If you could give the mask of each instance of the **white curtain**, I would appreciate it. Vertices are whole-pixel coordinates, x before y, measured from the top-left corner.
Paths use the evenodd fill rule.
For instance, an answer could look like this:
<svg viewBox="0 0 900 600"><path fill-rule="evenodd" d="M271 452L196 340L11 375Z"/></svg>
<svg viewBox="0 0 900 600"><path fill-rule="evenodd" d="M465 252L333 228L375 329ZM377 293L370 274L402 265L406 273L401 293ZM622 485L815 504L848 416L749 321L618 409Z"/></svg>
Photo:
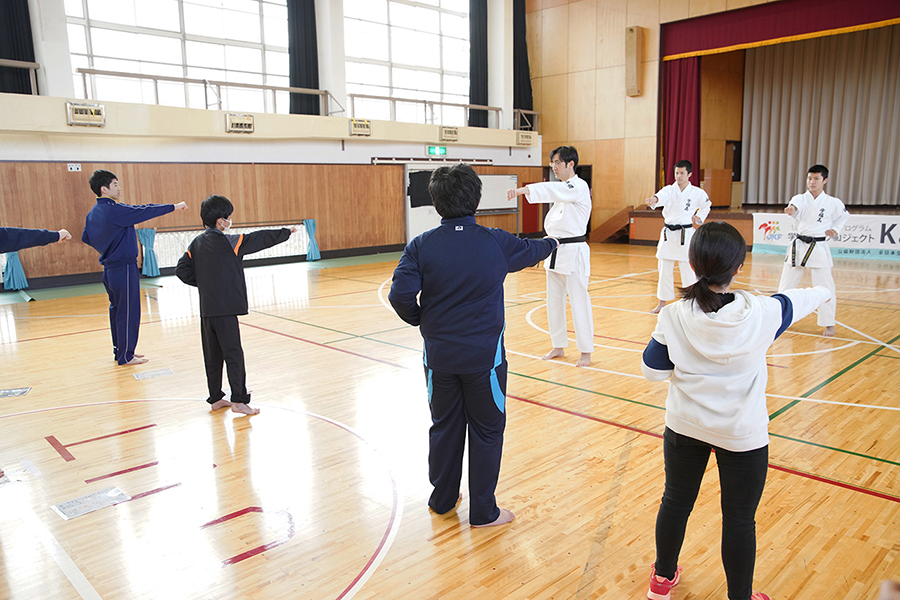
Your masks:
<svg viewBox="0 0 900 600"><path fill-rule="evenodd" d="M745 202L753 204L786 204L793 195L806 191L806 172L814 164L824 164L831 171L825 191L849 205L900 205L900 24L862 31L746 50L742 134L742 170L745 182Z"/></svg>

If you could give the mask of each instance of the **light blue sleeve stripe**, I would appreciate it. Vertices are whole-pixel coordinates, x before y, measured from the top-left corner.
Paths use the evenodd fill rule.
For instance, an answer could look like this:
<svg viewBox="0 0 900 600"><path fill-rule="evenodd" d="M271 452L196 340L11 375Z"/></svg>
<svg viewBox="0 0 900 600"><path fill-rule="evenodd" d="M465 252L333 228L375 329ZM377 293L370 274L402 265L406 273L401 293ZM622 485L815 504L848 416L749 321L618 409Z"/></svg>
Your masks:
<svg viewBox="0 0 900 600"><path fill-rule="evenodd" d="M430 406L432 402L433 386L432 377L433 371L429 368L427 378L427 398Z"/></svg>

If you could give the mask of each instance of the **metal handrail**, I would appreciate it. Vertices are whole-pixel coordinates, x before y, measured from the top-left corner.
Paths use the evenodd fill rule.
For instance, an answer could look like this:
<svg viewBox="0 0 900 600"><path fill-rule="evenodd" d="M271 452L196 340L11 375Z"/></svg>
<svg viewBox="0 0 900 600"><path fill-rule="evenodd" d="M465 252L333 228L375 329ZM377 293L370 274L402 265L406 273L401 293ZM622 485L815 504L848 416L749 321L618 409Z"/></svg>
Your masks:
<svg viewBox="0 0 900 600"><path fill-rule="evenodd" d="M434 106L444 106L457 107L466 109L466 122L468 122L469 110L484 110L497 114L498 125L502 109L498 107L470 104L464 104L429 100L406 98L360 94L347 94L350 101L350 110L351 118L355 118L355 99L365 99L382 100L391 102L391 120L396 122L396 102L400 102L418 104L424 104L426 109L431 111L431 120L426 122L434 123Z"/></svg>
<svg viewBox="0 0 900 600"><path fill-rule="evenodd" d="M152 80L154 84L155 104L159 104L158 81L200 84L204 85L205 104L207 109L211 106L208 96L208 88L213 87L217 98L214 103L218 110L222 110L221 87L233 87L237 88L279 91L320 96L321 114L326 115L333 114L328 111L328 100L330 99L341 108L337 112L345 112L344 108L327 90L293 87L241 83L147 74L142 74L84 68L79 68L75 71L82 75L85 98L90 99L89 87L87 83L87 76L105 76ZM276 110L275 94L272 94L273 111Z"/></svg>
<svg viewBox="0 0 900 600"><path fill-rule="evenodd" d="M40 64L35 62L22 61L6 59L0 59L0 67L21 68L28 69L30 78L31 92L32 95L37 95L36 70L40 68Z"/></svg>

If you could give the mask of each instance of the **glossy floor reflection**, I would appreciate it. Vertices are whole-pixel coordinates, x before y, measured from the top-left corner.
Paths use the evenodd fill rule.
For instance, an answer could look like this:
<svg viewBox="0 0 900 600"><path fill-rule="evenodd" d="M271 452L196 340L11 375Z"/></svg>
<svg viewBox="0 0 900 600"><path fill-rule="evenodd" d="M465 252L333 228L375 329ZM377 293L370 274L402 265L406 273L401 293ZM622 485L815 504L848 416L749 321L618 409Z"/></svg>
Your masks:
<svg viewBox="0 0 900 600"><path fill-rule="evenodd" d="M652 247L593 245L591 282L597 344L591 369L576 369L574 345L563 361L540 361L547 347L543 270L530 268L507 279L508 421L498 500L516 511L517 520L507 528L469 529L466 496L457 511L440 517L428 512L427 429L430 422L421 369L421 337L386 308L387 285L399 254L360 260L247 269L251 313L241 319L249 388L261 414L250 418L207 410L196 291L169 277L145 281L140 349L151 361L138 367L116 367L111 355L105 296L45 292L37 302L0 305L0 389L31 387L30 393L0 403L0 507L0 598L567 598L642 598L653 552L653 527L663 479L660 435L664 425L665 386L640 377L640 354L654 326L656 264ZM757 586L776 598L873 598L880 579L900 575L895 533L900 530L900 407L893 392L897 378L900 270L891 262L837 260L834 273L839 292L837 338L824 339L810 316L778 340L769 354L770 474L758 516ZM681 553L686 574L673 599L725 598L719 543L718 483L712 462ZM64 521L50 506L115 486L132 500ZM781 257L755 256L743 271L739 287L772 294L781 272Z"/></svg>

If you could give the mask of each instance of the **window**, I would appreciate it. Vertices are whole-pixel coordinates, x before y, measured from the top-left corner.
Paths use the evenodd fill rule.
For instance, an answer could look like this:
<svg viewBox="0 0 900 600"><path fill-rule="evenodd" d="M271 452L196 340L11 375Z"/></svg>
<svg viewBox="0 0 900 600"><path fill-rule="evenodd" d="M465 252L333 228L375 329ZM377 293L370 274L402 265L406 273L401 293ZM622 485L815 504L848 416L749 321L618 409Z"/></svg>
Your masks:
<svg viewBox="0 0 900 600"><path fill-rule="evenodd" d="M396 102L373 98L357 98L353 101L355 117L363 118L465 126L465 109L458 107L426 107L424 103L407 100L425 100L463 104L469 104L469 31L468 0L343 0L347 93L352 94L397 98Z"/></svg>
<svg viewBox="0 0 900 600"><path fill-rule="evenodd" d="M217 81L289 86L288 33L286 0L65 0L72 67ZM219 99L212 88L199 84L148 80L98 75L87 79L91 97L116 101L147 103L196 108L221 105L225 110L289 113L289 93L241 88L223 88ZM85 94L82 76L75 73L75 94L83 98Z"/></svg>

